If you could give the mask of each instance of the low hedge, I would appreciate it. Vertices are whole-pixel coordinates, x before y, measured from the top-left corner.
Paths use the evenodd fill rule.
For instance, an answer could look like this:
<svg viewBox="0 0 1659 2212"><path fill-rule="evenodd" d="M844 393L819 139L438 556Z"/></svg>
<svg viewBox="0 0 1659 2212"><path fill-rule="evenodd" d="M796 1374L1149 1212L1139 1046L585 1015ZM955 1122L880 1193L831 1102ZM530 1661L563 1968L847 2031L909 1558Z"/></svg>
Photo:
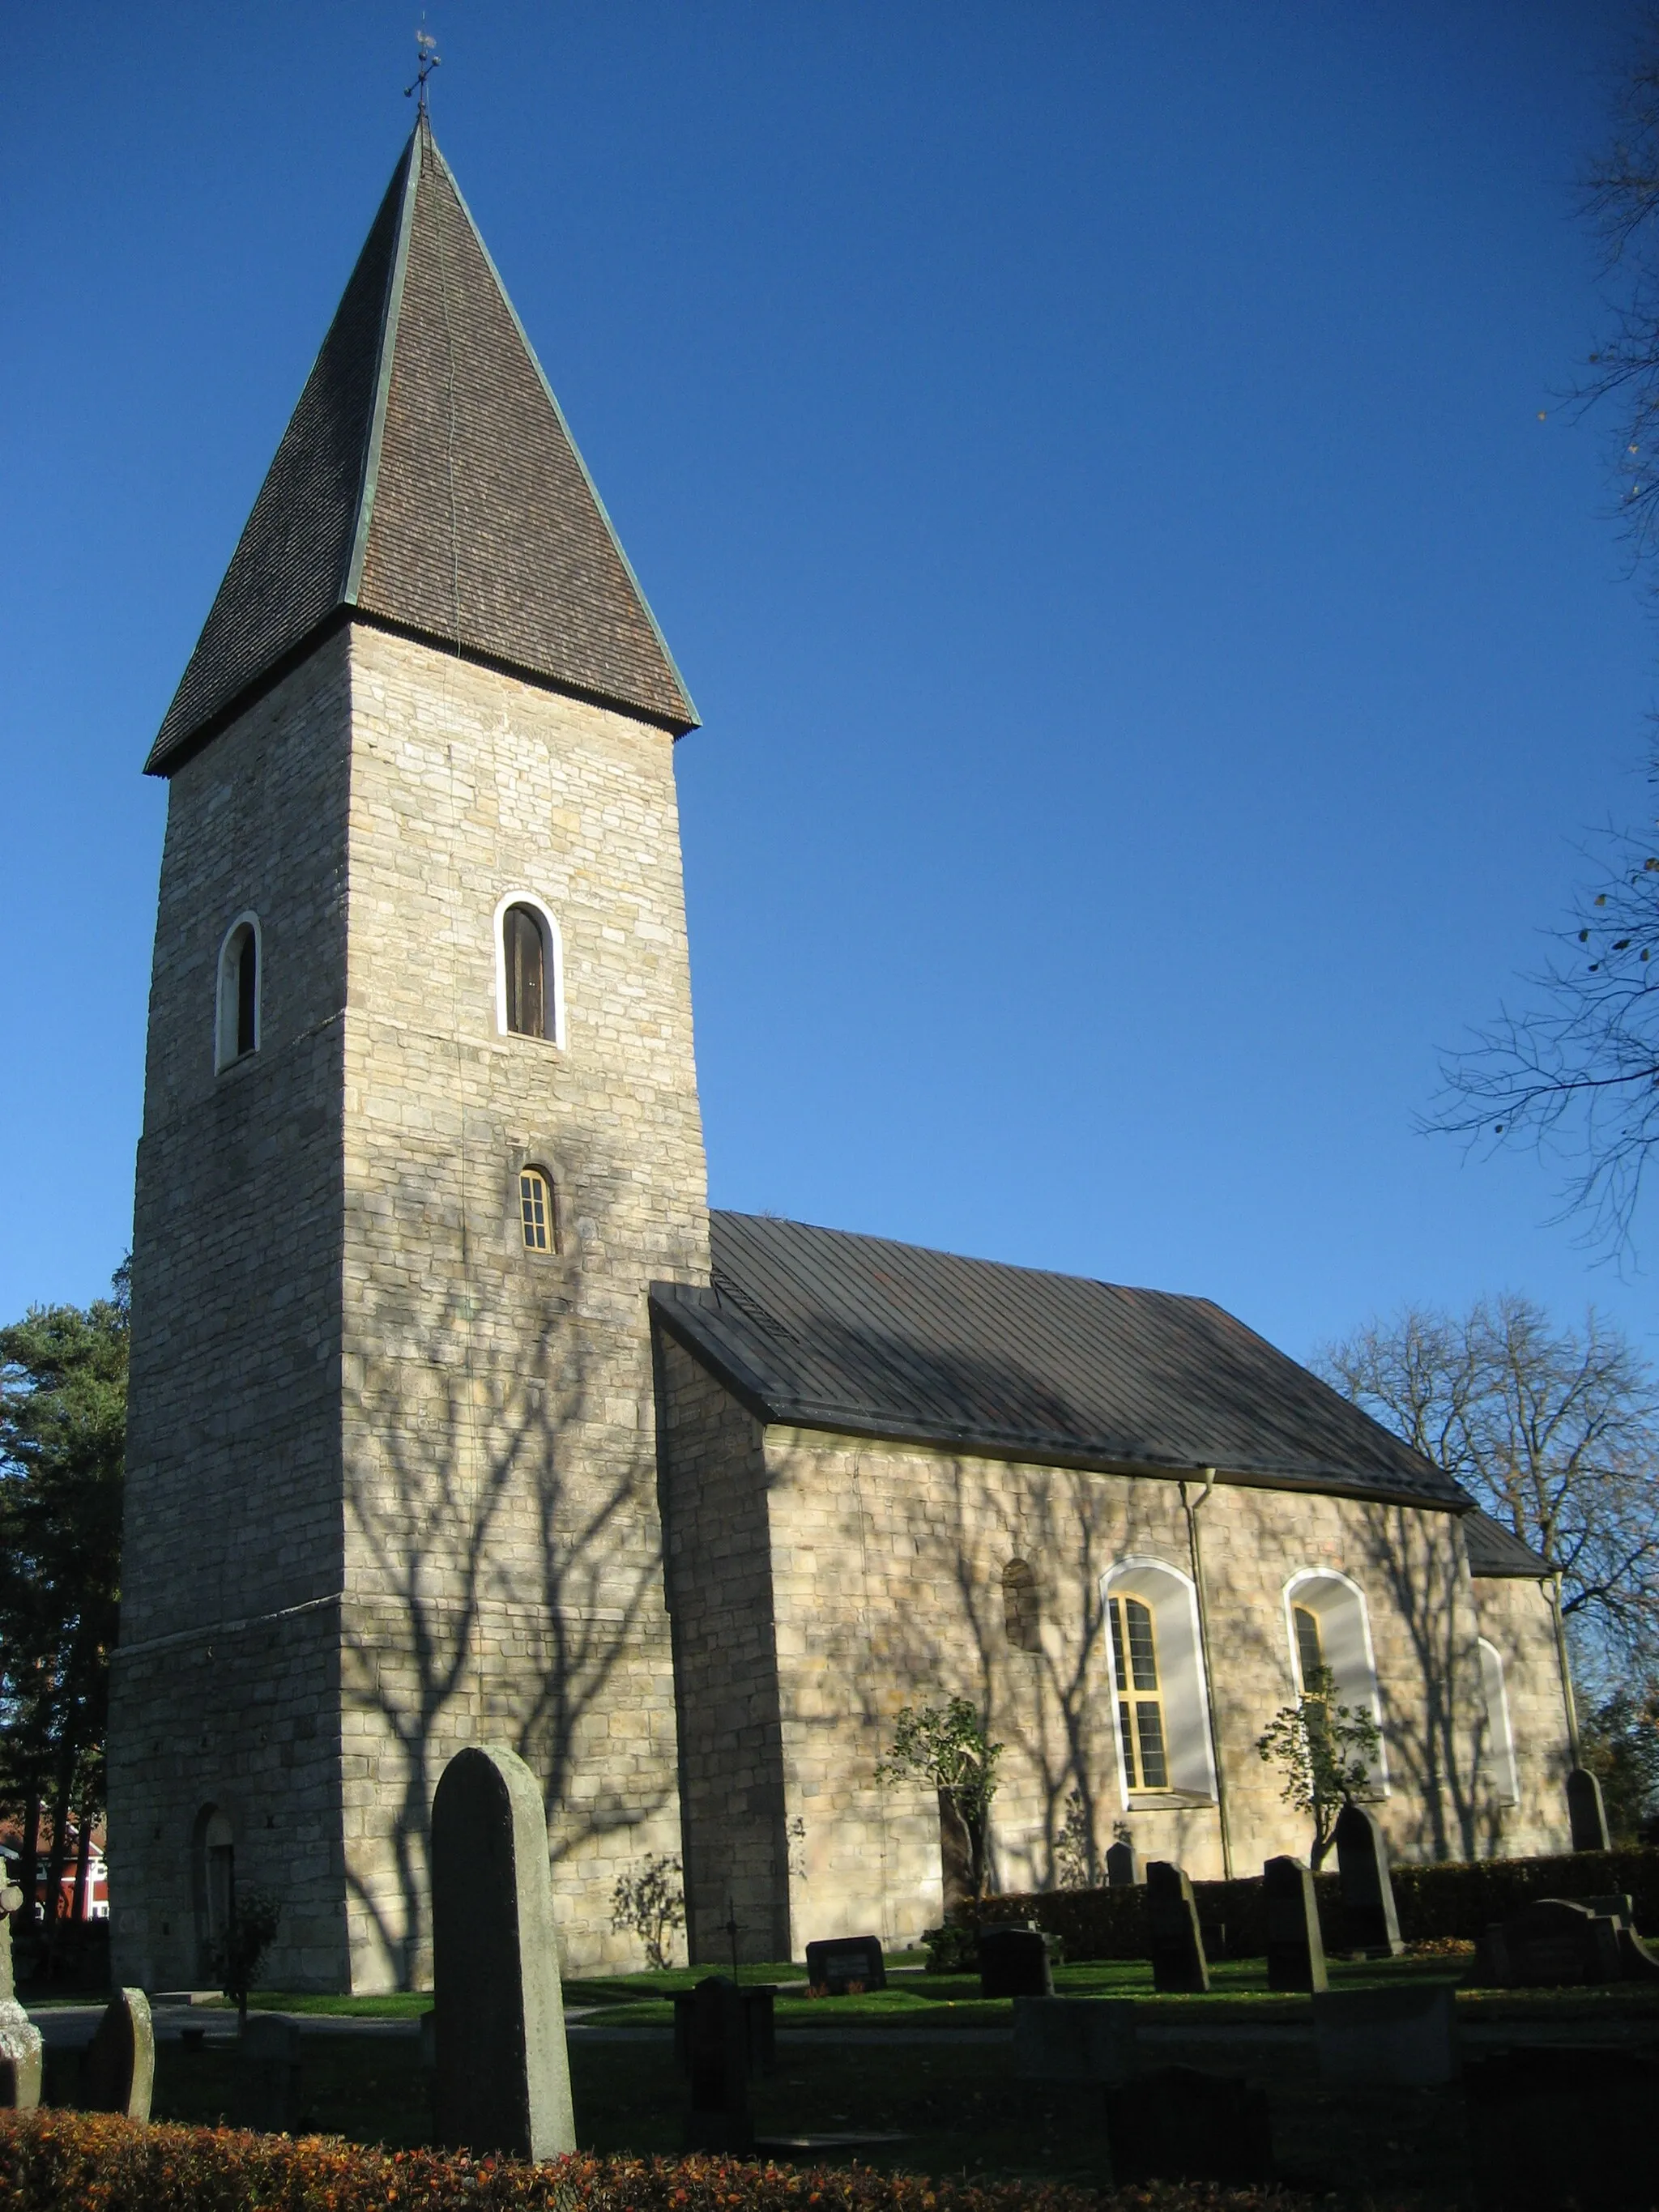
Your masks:
<svg viewBox="0 0 1659 2212"><path fill-rule="evenodd" d="M1401 1936L1407 1941L1478 1940L1489 1926L1537 1898L1630 1893L1639 1928L1659 1931L1659 1849L1635 1847L1547 1856L1395 1866L1392 1876ZM1146 1957L1151 1954L1145 1887L1139 1887L1010 1894L968 1902L952 1910L952 1920L965 1927L1028 1919L1060 1937L1065 1957L1073 1963ZM1209 1931L1225 1930L1217 1955L1260 1957L1266 1950L1265 1909L1261 1876L1193 1884L1200 1920ZM1345 1942L1337 1874L1323 1870L1314 1878L1322 1933L1328 1948L1340 1951Z"/></svg>
<svg viewBox="0 0 1659 2212"><path fill-rule="evenodd" d="M25 2114L0 2113L0 2208L13 2212L384 2212L387 2206L416 2212L1288 2212L1296 2201L1278 2193L1162 2183L1101 2193L1071 2186L1016 2183L991 2185L881 2172L867 2167L802 2169L703 2154L672 2159L577 2155L539 2165L426 2150L388 2151L327 2138L301 2138L167 2124L138 2125L122 2118L46 2110Z"/></svg>

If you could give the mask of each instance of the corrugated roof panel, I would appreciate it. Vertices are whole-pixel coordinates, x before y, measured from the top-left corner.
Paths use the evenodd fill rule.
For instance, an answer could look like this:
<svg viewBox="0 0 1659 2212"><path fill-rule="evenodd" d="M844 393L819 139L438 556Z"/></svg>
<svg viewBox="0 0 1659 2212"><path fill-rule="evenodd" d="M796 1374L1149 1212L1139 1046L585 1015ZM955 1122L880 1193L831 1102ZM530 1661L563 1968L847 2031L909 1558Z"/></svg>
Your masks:
<svg viewBox="0 0 1659 2212"><path fill-rule="evenodd" d="M1283 1353L1208 1301L1024 1269L769 1218L714 1213L712 1288L659 1285L654 1298L665 1320L781 1422L982 1445L994 1449L1182 1470L1212 1465L1237 1476L1462 1508L1469 1503L1455 1484Z"/></svg>

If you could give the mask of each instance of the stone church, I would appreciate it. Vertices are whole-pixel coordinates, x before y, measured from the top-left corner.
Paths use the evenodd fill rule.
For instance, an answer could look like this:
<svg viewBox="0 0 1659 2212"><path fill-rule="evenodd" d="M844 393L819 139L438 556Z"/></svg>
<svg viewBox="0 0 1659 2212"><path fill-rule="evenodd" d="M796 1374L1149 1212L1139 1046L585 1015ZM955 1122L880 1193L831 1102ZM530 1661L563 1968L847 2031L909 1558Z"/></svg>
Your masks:
<svg viewBox="0 0 1659 2212"><path fill-rule="evenodd" d="M444 1762L476 1740L514 1746L543 1780L566 1963L641 1961L611 1920L614 1885L654 1856L684 1860L692 1957L724 1955L730 1918L750 1959L799 1958L808 1938L866 1929L902 1942L940 1917L941 1814L930 1791L877 1781L898 1708L963 1694L1006 1746L991 1847L1000 1883L1052 1885L1066 1815L1097 1856L1119 1827L1201 1876L1306 1846L1255 1740L1316 1663L1380 1725L1372 1794L1402 1857L1559 1848L1571 1705L1545 1563L1479 1514L1452 1482L1210 1302L1022 1269L707 1206L672 758L698 717L522 326L423 117L404 149L147 762L169 784L137 1191L125 1571L107 1785L116 1972L125 1984L190 1984L238 1886L279 1894L278 1986L384 1990L429 1978L427 1827Z"/></svg>

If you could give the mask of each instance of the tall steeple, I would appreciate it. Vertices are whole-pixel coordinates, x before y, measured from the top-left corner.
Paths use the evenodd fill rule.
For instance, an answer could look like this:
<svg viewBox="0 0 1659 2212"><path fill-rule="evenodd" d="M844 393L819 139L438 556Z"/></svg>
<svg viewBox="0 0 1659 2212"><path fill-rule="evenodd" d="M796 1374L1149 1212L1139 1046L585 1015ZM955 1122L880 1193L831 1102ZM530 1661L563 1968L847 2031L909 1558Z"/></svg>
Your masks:
<svg viewBox="0 0 1659 2212"><path fill-rule="evenodd" d="M501 280L422 112L404 149L145 766L167 776L348 614L646 717L678 735L697 724L696 712Z"/></svg>

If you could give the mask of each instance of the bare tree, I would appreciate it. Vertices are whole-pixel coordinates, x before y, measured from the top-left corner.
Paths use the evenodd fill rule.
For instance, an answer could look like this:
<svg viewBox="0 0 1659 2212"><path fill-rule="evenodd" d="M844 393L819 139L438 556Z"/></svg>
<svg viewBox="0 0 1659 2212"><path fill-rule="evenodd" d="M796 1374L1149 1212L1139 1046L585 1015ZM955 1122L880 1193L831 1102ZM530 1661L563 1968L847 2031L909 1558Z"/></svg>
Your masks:
<svg viewBox="0 0 1659 2212"><path fill-rule="evenodd" d="M1650 1369L1618 1328L1589 1310L1582 1330L1558 1328L1534 1301L1512 1294L1479 1301L1464 1316L1411 1307L1320 1349L1313 1364L1328 1382L1462 1483L1489 1512L1561 1571L1564 1613L1592 1665L1618 1661L1648 1668L1659 1662L1659 1397Z"/></svg>
<svg viewBox="0 0 1659 2212"><path fill-rule="evenodd" d="M1645 1170L1659 1138L1659 992L1650 957L1659 944L1659 858L1651 830L1610 836L1599 884L1584 893L1544 968L1528 978L1521 1011L1508 1010L1443 1063L1443 1089L1425 1126L1495 1146L1528 1141L1565 1158L1565 1211L1584 1216L1589 1243L1627 1250ZM1583 182L1583 208L1601 239L1607 289L1608 330L1574 397L1580 409L1604 401L1612 408L1613 507L1638 571L1659 549L1659 9L1648 15L1617 99L1613 137ZM1659 747L1654 748L1649 772L1659 782Z"/></svg>

